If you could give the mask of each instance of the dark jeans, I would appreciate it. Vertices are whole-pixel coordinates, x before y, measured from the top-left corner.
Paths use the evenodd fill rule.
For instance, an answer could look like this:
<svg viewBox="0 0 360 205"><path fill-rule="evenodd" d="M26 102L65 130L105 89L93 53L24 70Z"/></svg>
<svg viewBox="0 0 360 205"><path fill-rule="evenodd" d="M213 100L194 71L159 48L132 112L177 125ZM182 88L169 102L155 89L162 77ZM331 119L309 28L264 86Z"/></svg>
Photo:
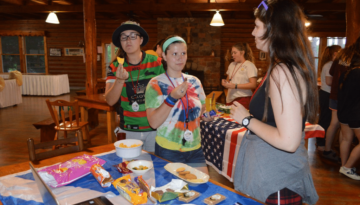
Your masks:
<svg viewBox="0 0 360 205"><path fill-rule="evenodd" d="M330 93L327 93L327 92L320 89L319 92L319 103L320 111L319 120L318 124L322 127L323 127L325 131L327 130L330 124L331 120L332 112L329 108L329 101ZM316 138L316 142L318 146L325 146L325 138Z"/></svg>
<svg viewBox="0 0 360 205"><path fill-rule="evenodd" d="M182 152L173 150L170 150L163 148L156 143L155 144L155 155L156 155L172 162L178 162L187 164L192 163L205 163L205 158L201 146L199 149L191 151L186 152Z"/></svg>

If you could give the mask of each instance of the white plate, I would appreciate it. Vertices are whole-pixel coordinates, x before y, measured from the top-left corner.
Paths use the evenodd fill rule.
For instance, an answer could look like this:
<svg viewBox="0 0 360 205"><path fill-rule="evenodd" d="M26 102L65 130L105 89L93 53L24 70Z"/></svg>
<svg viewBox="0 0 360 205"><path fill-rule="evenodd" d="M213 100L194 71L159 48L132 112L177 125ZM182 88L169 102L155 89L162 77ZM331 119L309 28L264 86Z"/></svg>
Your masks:
<svg viewBox="0 0 360 205"><path fill-rule="evenodd" d="M183 163L168 163L164 168L169 172L174 175L180 179L186 181L188 184L193 185L197 185L202 184L208 182L210 176L194 168ZM179 168L180 168L183 167L185 168L185 171L190 171L190 173L196 175L197 179L195 180L190 180L179 177L179 174L175 171Z"/></svg>

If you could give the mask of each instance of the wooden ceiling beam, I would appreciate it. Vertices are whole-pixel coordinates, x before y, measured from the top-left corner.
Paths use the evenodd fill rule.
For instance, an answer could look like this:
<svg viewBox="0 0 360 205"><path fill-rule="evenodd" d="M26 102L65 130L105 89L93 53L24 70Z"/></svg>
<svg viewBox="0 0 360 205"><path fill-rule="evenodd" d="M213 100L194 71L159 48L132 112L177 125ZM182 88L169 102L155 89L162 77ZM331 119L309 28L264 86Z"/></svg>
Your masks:
<svg viewBox="0 0 360 205"><path fill-rule="evenodd" d="M133 4L121 4L116 8L116 12L126 11L125 12L133 10L136 11L154 11L161 12L184 11L214 11L218 10L223 11L251 11L259 4L247 3L218 3L214 4L200 3L192 3L182 4L184 3L172 4L155 4L149 3L151 4L143 4L139 5ZM47 12L51 11L62 12L83 12L82 5L72 5L68 6L60 5L42 5L32 6L34 5L21 6L15 5L17 6L0 6L0 13L28 13ZM332 4L330 3L309 3L307 4L302 4L303 8L309 11L313 10L318 11L345 11L346 5L345 3ZM105 4L101 5L96 5L96 12L109 12L113 10L115 4Z"/></svg>
<svg viewBox="0 0 360 205"><path fill-rule="evenodd" d="M16 5L24 5L24 0L2 0L3 3L8 3Z"/></svg>

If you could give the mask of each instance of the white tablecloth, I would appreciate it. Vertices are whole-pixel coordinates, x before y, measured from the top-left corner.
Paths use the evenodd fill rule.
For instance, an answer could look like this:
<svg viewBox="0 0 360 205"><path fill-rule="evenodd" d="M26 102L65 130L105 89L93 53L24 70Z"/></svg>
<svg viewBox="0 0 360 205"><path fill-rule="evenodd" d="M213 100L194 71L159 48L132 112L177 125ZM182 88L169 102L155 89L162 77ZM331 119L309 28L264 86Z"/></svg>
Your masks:
<svg viewBox="0 0 360 205"><path fill-rule="evenodd" d="M23 75L23 79L22 92L23 95L37 95L54 96L59 95L70 92L69 83L69 79L67 74L62 74L64 75Z"/></svg>
<svg viewBox="0 0 360 205"><path fill-rule="evenodd" d="M0 92L0 108L2 108L15 105L22 103L21 88L22 87L18 86L15 79L10 79L12 80L5 80L5 86L4 90Z"/></svg>
<svg viewBox="0 0 360 205"><path fill-rule="evenodd" d="M57 75L29 75L23 74L22 76L23 80L22 91L22 95L36 95L55 96L70 92L69 81L68 75L67 74ZM0 74L0 76L4 78L5 79L9 78L9 74L5 73L7 74Z"/></svg>

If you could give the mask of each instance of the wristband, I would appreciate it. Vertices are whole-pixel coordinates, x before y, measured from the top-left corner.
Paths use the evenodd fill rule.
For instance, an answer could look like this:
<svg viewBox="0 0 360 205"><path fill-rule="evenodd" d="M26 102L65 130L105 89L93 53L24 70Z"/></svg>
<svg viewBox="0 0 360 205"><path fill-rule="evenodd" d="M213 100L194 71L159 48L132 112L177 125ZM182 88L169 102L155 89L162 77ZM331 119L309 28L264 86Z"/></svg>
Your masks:
<svg viewBox="0 0 360 205"><path fill-rule="evenodd" d="M237 84L235 84L235 89L237 89Z"/></svg>
<svg viewBox="0 0 360 205"><path fill-rule="evenodd" d="M173 98L169 95L168 96L164 101L164 103L170 107L174 107L174 106L178 100Z"/></svg>
<svg viewBox="0 0 360 205"><path fill-rule="evenodd" d="M166 100L165 98L164 103L170 107L174 107L175 103L174 103L167 99Z"/></svg>
<svg viewBox="0 0 360 205"><path fill-rule="evenodd" d="M179 99L176 99L172 97L171 97L170 93L167 97L167 99L168 99L175 104L178 100Z"/></svg>

